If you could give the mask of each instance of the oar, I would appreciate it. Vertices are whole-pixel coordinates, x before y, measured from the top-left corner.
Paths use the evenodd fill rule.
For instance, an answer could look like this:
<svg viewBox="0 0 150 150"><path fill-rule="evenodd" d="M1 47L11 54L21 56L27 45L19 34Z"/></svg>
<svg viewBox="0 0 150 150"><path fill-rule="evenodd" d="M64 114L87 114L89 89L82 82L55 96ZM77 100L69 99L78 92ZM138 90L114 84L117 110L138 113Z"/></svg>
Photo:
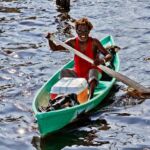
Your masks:
<svg viewBox="0 0 150 150"><path fill-rule="evenodd" d="M150 94L150 88L147 88L133 80L124 75L120 73L116 72L113 70L103 65L99 65L98 67L106 73L112 77L113 77L122 82L130 87L134 88L134 89L143 94ZM82 53L71 47L65 43L57 39L53 36L52 35L50 39L54 41L58 44L62 46L70 51L74 52L75 54L89 62L93 64L94 64L94 61L93 60Z"/></svg>

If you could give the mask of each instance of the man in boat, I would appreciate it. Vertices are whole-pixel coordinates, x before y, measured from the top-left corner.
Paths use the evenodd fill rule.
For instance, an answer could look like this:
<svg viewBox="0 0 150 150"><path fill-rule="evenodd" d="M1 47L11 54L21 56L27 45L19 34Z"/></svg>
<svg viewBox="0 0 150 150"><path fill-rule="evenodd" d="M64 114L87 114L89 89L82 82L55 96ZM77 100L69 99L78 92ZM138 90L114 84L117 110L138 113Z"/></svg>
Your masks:
<svg viewBox="0 0 150 150"><path fill-rule="evenodd" d="M65 43L79 51L89 57L94 60L94 65L93 65L85 60L76 55L74 57L74 68L72 69L66 69L61 71L61 77L79 77L86 78L89 84L89 95L91 99L93 96L94 90L97 85L99 81L102 76L102 70L98 69L97 66L101 64L105 64L107 61L111 60L111 55L102 45L98 39L90 37L89 34L91 30L93 27L92 23L86 18L82 18L78 20L76 20L75 24L76 34L77 32L77 37L72 38L66 41ZM48 33L46 38L48 38L50 48L54 51L62 50L66 50L63 46L59 45L57 45L51 40L50 39L51 33ZM101 53L102 55L103 53L103 58L99 57Z"/></svg>

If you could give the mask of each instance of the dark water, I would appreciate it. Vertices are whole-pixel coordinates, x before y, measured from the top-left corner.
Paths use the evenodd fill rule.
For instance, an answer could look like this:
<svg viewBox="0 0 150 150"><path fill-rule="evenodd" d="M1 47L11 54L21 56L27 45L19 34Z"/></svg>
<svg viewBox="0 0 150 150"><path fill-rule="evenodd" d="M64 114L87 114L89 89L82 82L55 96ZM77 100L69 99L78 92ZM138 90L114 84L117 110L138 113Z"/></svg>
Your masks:
<svg viewBox="0 0 150 150"><path fill-rule="evenodd" d="M108 103L112 103L106 108L100 109L101 105L86 116L82 117L81 120L73 124L55 135L51 135L43 139L40 138L31 107L32 103L33 97L42 84L47 81L58 68L70 60L73 54L62 52L51 52L48 47L48 43L44 37L47 32L57 32L58 38L65 39L68 35L63 33L63 22L60 18L60 12L56 9L55 2L51 0L0 0L0 150L32 150L36 149L49 150L57 150L61 149L66 150L83 150L87 149L92 150L146 150L150 149L150 98L143 101L128 96L122 89L127 87L118 81L110 95L104 100ZM116 42L122 49L120 52L121 66L119 71L146 86L150 86L150 10L150 1L148 0L96 0L73 0L71 4L69 15L74 18L87 17L92 21L94 28L91 34L99 39L109 34L113 36Z"/></svg>

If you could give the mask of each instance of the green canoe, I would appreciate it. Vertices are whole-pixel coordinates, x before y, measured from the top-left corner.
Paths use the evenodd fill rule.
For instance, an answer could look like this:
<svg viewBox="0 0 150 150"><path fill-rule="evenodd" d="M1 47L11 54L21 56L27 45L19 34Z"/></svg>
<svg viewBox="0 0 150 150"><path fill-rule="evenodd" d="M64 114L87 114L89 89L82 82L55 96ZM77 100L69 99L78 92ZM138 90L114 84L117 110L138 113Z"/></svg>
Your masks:
<svg viewBox="0 0 150 150"><path fill-rule="evenodd" d="M78 117L78 115L84 112L86 112L97 106L108 94L111 88L112 87L116 80L115 78L111 78L109 81L105 79L105 81L103 78L97 86L94 93L94 97L85 103L73 106L74 107L69 107L57 110L55 110L47 112L41 112L38 110L39 106L47 106L49 101L49 93L52 87L59 79L59 73L61 69L65 68L69 68L73 67L73 60L72 60L64 66L53 75L41 88L37 93L34 98L34 100L32 106L36 120L37 119L39 130L42 136L44 136L49 133L51 133L58 130L62 128L71 122ZM114 42L112 36L107 36L101 40L101 42L104 47L114 45ZM116 71L118 72L119 68L119 57L117 53L116 53L114 57L113 65L114 65Z"/></svg>

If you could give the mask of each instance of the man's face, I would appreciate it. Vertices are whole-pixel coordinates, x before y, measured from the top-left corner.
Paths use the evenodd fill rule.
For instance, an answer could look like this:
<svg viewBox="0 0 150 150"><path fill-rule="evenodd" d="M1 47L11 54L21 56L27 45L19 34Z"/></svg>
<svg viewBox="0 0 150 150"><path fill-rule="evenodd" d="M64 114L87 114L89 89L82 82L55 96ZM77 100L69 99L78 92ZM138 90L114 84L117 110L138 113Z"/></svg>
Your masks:
<svg viewBox="0 0 150 150"><path fill-rule="evenodd" d="M88 39L88 37L90 30L89 30L87 25L79 25L77 29L76 30L77 33L80 41L83 42L87 41Z"/></svg>

